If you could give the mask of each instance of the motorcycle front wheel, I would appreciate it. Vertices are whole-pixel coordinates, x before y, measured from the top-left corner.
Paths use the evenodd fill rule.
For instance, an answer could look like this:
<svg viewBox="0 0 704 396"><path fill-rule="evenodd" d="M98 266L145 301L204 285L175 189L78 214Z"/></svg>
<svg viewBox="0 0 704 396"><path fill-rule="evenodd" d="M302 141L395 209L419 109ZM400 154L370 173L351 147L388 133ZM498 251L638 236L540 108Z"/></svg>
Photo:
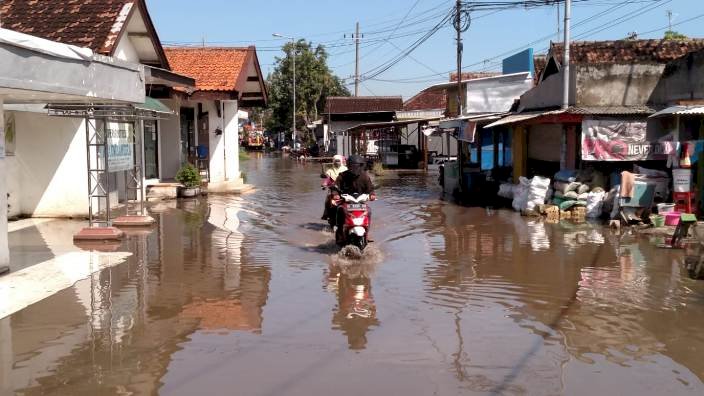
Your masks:
<svg viewBox="0 0 704 396"><path fill-rule="evenodd" d="M367 244L367 241L366 236L349 235L349 244L353 245L357 247L362 251L366 248Z"/></svg>

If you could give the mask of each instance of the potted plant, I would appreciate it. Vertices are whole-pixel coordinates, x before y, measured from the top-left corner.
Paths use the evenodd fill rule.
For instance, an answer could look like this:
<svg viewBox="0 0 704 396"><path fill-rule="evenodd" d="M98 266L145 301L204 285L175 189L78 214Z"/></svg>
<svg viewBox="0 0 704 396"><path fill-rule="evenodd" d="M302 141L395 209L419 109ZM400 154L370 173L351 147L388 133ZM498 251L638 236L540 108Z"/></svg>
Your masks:
<svg viewBox="0 0 704 396"><path fill-rule="evenodd" d="M177 173L175 178L177 182L181 183L184 187L179 188L179 195L182 197L193 197L198 195L201 181L200 173L192 164L186 164L181 167Z"/></svg>

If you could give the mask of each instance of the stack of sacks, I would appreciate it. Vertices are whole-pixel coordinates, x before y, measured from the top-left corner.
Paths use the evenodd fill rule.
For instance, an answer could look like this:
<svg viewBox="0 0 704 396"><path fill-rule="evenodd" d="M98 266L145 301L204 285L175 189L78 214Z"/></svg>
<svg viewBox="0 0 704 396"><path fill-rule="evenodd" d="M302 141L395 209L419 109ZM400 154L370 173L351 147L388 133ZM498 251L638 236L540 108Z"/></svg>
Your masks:
<svg viewBox="0 0 704 396"><path fill-rule="evenodd" d="M502 183L499 187L498 196L503 198L512 199L514 198L514 192L516 188L516 186L511 183Z"/></svg>
<svg viewBox="0 0 704 396"><path fill-rule="evenodd" d="M577 172L575 171L564 170L559 172L555 175L555 181L553 185L555 192L551 203L559 206L562 211L572 208L574 206L587 206L587 217L600 217L603 206L603 201L606 195L604 188L606 183L604 175L600 172L589 169Z"/></svg>
<svg viewBox="0 0 704 396"><path fill-rule="evenodd" d="M528 198L530 183L530 179L520 176L518 184L514 186L514 193L513 197L512 206L515 211L521 211L525 210L527 206Z"/></svg>

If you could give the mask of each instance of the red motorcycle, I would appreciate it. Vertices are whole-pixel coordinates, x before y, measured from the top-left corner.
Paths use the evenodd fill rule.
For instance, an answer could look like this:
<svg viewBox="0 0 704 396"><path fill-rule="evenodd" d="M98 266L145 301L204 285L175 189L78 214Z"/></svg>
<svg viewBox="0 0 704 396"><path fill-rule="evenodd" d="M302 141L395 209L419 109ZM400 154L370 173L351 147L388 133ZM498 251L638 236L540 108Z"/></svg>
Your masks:
<svg viewBox="0 0 704 396"><path fill-rule="evenodd" d="M373 200L373 196L366 194L356 194L352 195L346 194L341 194L341 206L344 217L344 221L341 228L336 229L336 239L341 247L349 245L357 246L360 250L364 250L368 243L368 233L370 225L370 212L366 202Z"/></svg>

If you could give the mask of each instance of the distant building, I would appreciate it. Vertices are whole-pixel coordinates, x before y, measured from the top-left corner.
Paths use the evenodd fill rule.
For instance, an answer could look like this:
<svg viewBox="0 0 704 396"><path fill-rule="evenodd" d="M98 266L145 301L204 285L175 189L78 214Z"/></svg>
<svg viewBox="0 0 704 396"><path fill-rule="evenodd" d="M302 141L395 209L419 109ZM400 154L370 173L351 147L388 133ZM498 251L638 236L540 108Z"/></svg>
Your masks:
<svg viewBox="0 0 704 396"><path fill-rule="evenodd" d="M403 99L399 96L360 96L356 97L327 97L324 112L324 121L329 127L331 138L334 139L331 150L339 154L350 155L350 138L344 134L348 129L361 124L372 122L389 122L394 120L397 111L403 110Z"/></svg>

